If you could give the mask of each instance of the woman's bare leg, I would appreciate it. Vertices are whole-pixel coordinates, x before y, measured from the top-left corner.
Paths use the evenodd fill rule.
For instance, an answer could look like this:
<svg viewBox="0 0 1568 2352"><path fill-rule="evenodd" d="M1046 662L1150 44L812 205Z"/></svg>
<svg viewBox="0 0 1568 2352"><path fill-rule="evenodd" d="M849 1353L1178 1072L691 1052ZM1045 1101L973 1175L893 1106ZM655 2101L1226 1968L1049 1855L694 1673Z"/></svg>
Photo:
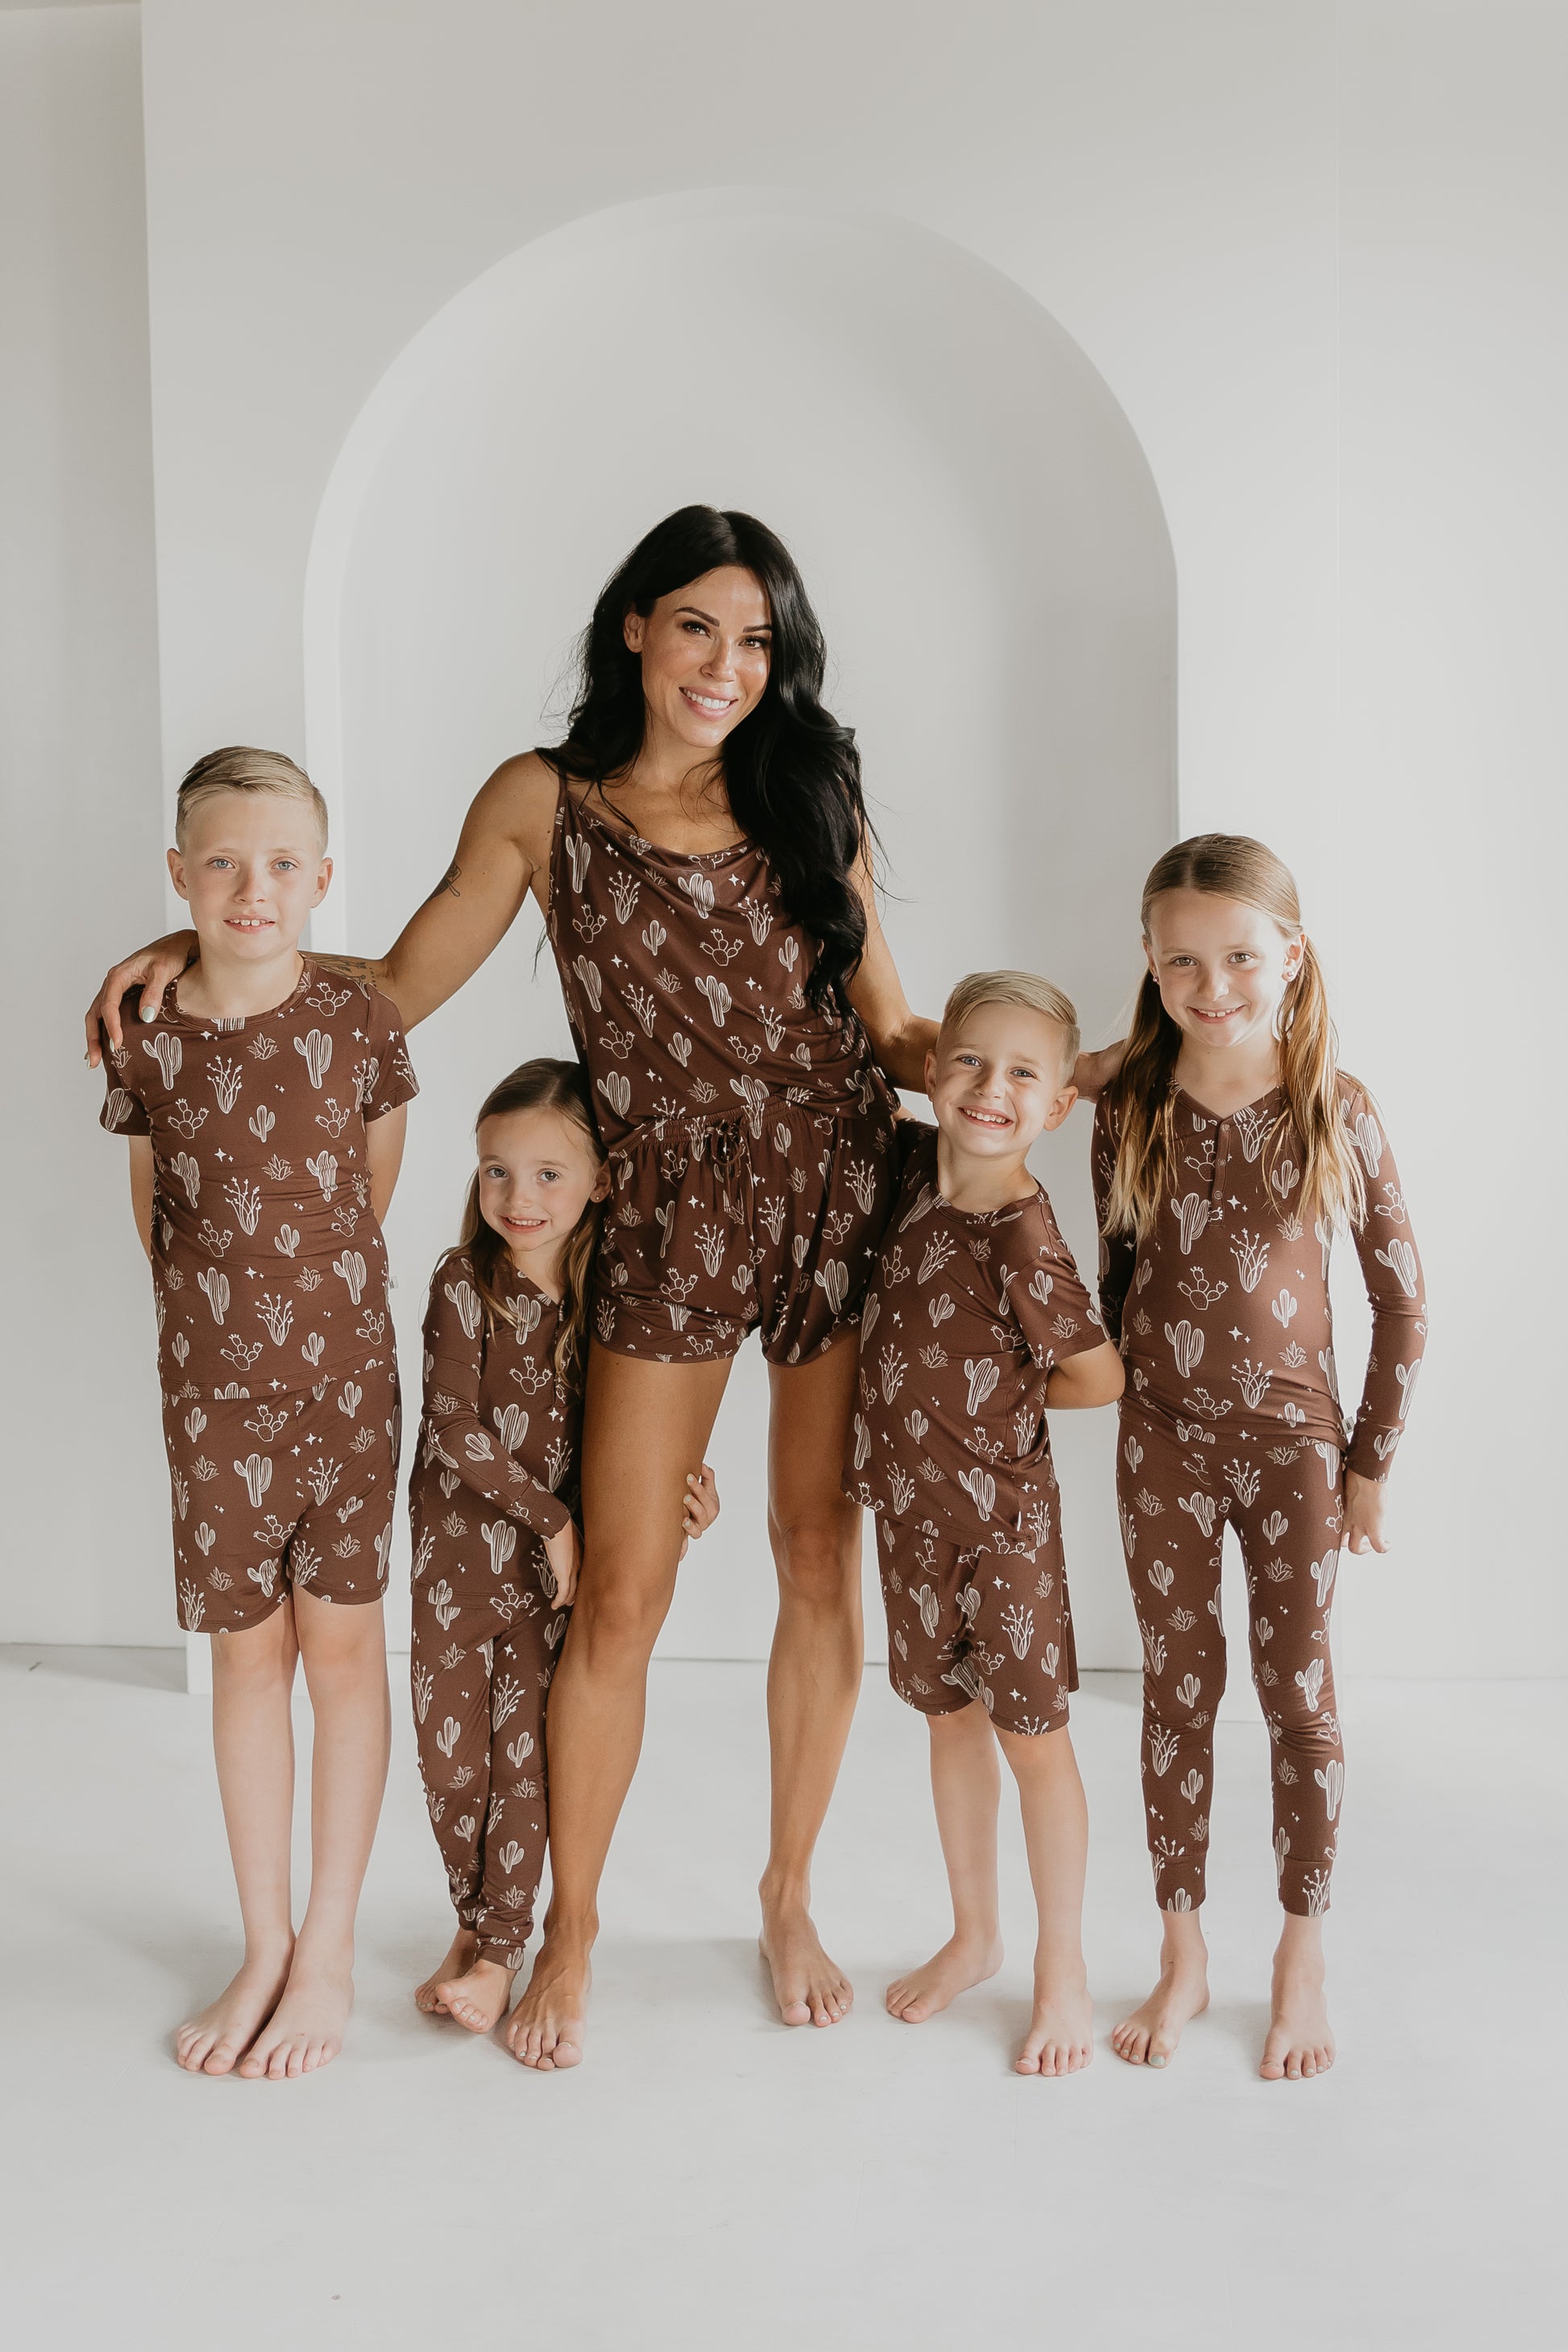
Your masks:
<svg viewBox="0 0 1568 2352"><path fill-rule="evenodd" d="M355 1914L384 1794L390 1750L391 1722L382 1603L342 1607L297 1591L292 1604L313 1715L310 1891L285 1988L271 2018L239 2068L242 2074L283 2079L314 2070L337 2056L352 2003Z"/></svg>
<svg viewBox="0 0 1568 2352"><path fill-rule="evenodd" d="M223 2075L233 2071L273 2011L288 1975L294 1945L290 1902L290 1843L294 1771L290 1696L298 1656L292 1605L288 1600L260 1624L213 1636L213 1745L244 1930L244 1958L236 1977L207 2008L181 2026L176 2038L177 2063L188 2070Z"/></svg>
<svg viewBox="0 0 1568 2352"><path fill-rule="evenodd" d="M858 1360L855 1335L848 1333L808 1366L771 1367L769 1530L779 1583L779 1612L767 1675L773 1809L769 1861L759 1889L763 1909L762 1945L784 2023L826 2025L838 2021L853 2001L853 1987L823 1949L809 1912L811 1861L847 1742L862 1675L861 1511L840 1492L844 1447L852 1411Z"/></svg>
<svg viewBox="0 0 1568 2352"><path fill-rule="evenodd" d="M668 1366L613 1353L592 1346L584 1408L582 1478L584 1553L574 1612L551 1693L547 1720L552 1897L531 1979L509 2021L505 2040L522 2063L544 2069L574 2065L582 2057L590 1954L597 1930L597 1893L606 1853L641 1750L649 1655L672 1599L681 1544L686 1475L701 1464L729 1373L729 1360Z"/></svg>

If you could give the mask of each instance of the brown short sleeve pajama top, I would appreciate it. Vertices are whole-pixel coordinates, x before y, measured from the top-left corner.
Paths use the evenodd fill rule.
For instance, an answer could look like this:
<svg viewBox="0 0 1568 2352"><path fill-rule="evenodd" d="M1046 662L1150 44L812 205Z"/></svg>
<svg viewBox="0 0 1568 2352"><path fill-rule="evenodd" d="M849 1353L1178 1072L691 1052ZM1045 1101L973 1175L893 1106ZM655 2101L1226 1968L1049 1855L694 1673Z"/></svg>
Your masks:
<svg viewBox="0 0 1568 2352"><path fill-rule="evenodd" d="M425 1326L423 1421L409 1487L414 1538L412 1683L417 1743L428 1811L460 1923L477 1932L482 1954L515 1969L521 1963L542 1870L548 1824L544 1727L546 1696L570 1612L552 1606L542 1540L565 1527L576 1505L582 1407L580 1389L554 1375L558 1306L522 1276L502 1267L500 1287L516 1321L487 1314L468 1258L459 1251L443 1260L432 1281Z"/></svg>
<svg viewBox="0 0 1568 2352"><path fill-rule="evenodd" d="M396 1475L397 1387L384 1241L370 1204L366 1127L417 1092L395 1007L370 986L327 972L307 959L298 987L284 1003L263 1014L222 1022L184 1015L172 983L153 1021L142 1024L127 998L123 1046L110 1055L101 1124L111 1132L151 1137L155 1164L153 1267L181 1621L188 1631L238 1630L269 1616L291 1585L341 1603L369 1603L384 1591Z"/></svg>
<svg viewBox="0 0 1568 2352"><path fill-rule="evenodd" d="M599 1126L615 1173L597 1278L595 1337L612 1350L668 1361L731 1355L755 1328L771 1361L809 1361L856 1318L889 1206L894 1097L851 1011L814 1012L804 992L818 946L787 914L763 852L750 843L697 857L664 852L586 806L563 783L554 821L549 930L574 1037L588 1070Z"/></svg>
<svg viewBox="0 0 1568 2352"><path fill-rule="evenodd" d="M1033 1735L1066 1719L1067 1692L1076 1685L1056 1481L1045 1414L1046 1381L1054 1364L1104 1342L1105 1334L1043 1191L997 1212L973 1215L955 1209L938 1191L935 1130L921 1129L914 1139L861 1318L859 1391L845 1471L845 1492L877 1513L892 1682L900 1696L927 1714L950 1711L978 1696L1001 1727Z"/></svg>
<svg viewBox="0 0 1568 2352"><path fill-rule="evenodd" d="M1367 1217L1352 1235L1373 1311L1373 1340L1361 1406L1348 1431L1335 1377L1328 1276L1332 1230L1300 1210L1301 1150L1279 1088L1224 1119L1177 1089L1173 1103L1179 1172L1152 1234L1140 1244L1117 1235L1102 1243L1101 1305L1129 1369L1117 1469L1122 1541L1144 1649L1143 1773L1148 1836L1161 1904L1184 1910L1203 1902L1213 1773L1213 1717L1226 1681L1226 1642L1219 1613L1224 1527L1235 1527L1247 1568L1252 1672L1273 1745L1274 1850L1281 1902L1307 1916L1327 1910L1345 1774L1328 1636L1342 1528L1345 1469L1381 1480L1398 1443L1415 1390L1426 1332L1424 1278L1396 1168L1375 1108L1353 1081L1341 1079L1340 1108L1366 1179ZM1095 1124L1092 1174L1102 1215L1113 1173L1119 1130L1103 1103Z"/></svg>

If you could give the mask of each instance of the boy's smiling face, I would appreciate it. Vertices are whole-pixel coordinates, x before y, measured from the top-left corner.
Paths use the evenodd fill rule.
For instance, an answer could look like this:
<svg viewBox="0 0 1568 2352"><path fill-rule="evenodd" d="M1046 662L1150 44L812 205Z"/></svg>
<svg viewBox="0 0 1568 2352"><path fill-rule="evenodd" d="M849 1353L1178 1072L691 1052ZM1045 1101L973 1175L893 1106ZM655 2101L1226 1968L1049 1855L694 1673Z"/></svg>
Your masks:
<svg viewBox="0 0 1568 2352"><path fill-rule="evenodd" d="M275 792L233 790L216 794L190 812L184 847L169 851L169 869L176 889L189 905L205 957L228 963L264 963L296 949L310 912L324 897L331 874L312 808L305 801Z"/></svg>
<svg viewBox="0 0 1568 2352"><path fill-rule="evenodd" d="M1066 1039L1060 1024L1030 1006L990 1002L976 1007L942 1030L926 1063L927 1087L942 1137L968 1159L1020 1160L1041 1134L1058 1127L1069 1112L1078 1094L1064 1066Z"/></svg>

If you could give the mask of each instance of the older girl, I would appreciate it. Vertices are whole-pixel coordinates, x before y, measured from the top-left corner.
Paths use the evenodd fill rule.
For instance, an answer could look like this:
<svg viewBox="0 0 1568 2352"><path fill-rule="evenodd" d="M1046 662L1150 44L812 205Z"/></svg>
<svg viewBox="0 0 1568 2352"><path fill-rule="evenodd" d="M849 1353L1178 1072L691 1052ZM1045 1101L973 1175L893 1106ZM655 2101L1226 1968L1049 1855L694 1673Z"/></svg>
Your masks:
<svg viewBox="0 0 1568 2352"><path fill-rule="evenodd" d="M1335 2054L1323 1997L1322 1937L1345 1776L1328 1636L1339 1554L1385 1550L1385 1482L1414 1391L1426 1329L1421 1267L1392 1154L1370 1097L1338 1067L1324 986L1288 870L1258 841L1211 834L1180 843L1156 864L1142 895L1145 976L1120 1072L1101 1095L1092 1160L1103 1243L1102 1308L1128 1367L1117 1471L1123 1542L1144 1648L1143 1775L1148 1835L1164 1929L1158 1987L1112 2038L1128 2062L1163 2067L1208 1995L1201 1915L1213 1791L1213 1724L1226 1670L1219 1607L1222 1537L1232 1523L1246 1559L1253 1675L1271 1737L1275 1861L1284 1917L1261 2072L1267 2079L1321 2073ZM1350 1231L1373 1309L1373 1336L1361 1408L1348 1431L1335 1381L1327 1271L1338 1228Z"/></svg>
<svg viewBox="0 0 1568 2352"><path fill-rule="evenodd" d="M540 1058L517 1068L489 1095L477 1121L478 1159L458 1245L436 1267L425 1325L425 1411L410 1489L414 1538L412 1683L419 1756L429 1815L447 1871L458 1927L445 1959L415 1996L426 2012L444 2011L476 2034L490 2032L505 2011L531 1930L546 1844L545 1706L577 1579L581 1546L576 1523L582 1394L593 1265L609 1175L578 1065ZM710 1472L686 1477L685 1533L699 1536L718 1512Z"/></svg>

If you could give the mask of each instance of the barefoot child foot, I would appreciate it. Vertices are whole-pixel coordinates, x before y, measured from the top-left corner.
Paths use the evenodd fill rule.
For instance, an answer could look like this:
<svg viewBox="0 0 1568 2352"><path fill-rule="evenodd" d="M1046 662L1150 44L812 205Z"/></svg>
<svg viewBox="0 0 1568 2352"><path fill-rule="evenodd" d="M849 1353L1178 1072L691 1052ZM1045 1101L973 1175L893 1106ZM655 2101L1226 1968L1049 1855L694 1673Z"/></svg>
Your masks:
<svg viewBox="0 0 1568 2352"><path fill-rule="evenodd" d="M291 1937L279 1943L272 1954L248 1958L227 1987L205 2010L179 2027L174 2045L177 2061L185 2070L220 2075L233 2071L271 2014L286 1983L293 1949Z"/></svg>
<svg viewBox="0 0 1568 2352"><path fill-rule="evenodd" d="M1271 2020L1259 2070L1264 2080L1312 2078L1333 2065L1336 2047L1327 2016L1320 1919L1288 1916L1273 1964Z"/></svg>
<svg viewBox="0 0 1568 2352"><path fill-rule="evenodd" d="M1155 1989L1140 2007L1114 2028L1110 2038L1112 2050L1127 2063L1163 2069L1175 2052L1186 2023L1207 2009L1209 1997L1206 1972L1206 1948L1196 1913L1166 1912L1161 1971Z"/></svg>
<svg viewBox="0 0 1568 2352"><path fill-rule="evenodd" d="M805 1904L768 1906L764 1896L764 1924L759 1938L759 1951L769 1970L781 2021L787 2026L827 2026L841 2021L853 2004L854 1991L849 1980L826 1954Z"/></svg>
<svg viewBox="0 0 1568 2352"><path fill-rule="evenodd" d="M417 2008L425 2014L445 2014L447 2005L443 1995L445 1985L463 1976L472 1964L478 1953L478 1937L473 1929L458 1927L447 1951L439 1964L416 1989L414 1997Z"/></svg>
<svg viewBox="0 0 1568 2352"><path fill-rule="evenodd" d="M298 1950L285 1989L273 2013L237 2071L246 2078L292 2079L322 2067L339 2055L353 2000L353 1950L328 1959L303 1958Z"/></svg>
<svg viewBox="0 0 1568 2352"><path fill-rule="evenodd" d="M1091 2063L1093 2055L1093 2004L1080 1971L1074 1979L1047 1979L1037 1980L1031 2024L1014 2069L1019 2074L1059 2076L1080 2071Z"/></svg>
<svg viewBox="0 0 1568 2352"><path fill-rule="evenodd" d="M955 1934L927 1962L889 1985L885 1999L889 2014L910 2024L921 2023L947 2007L959 1994L996 1975L1004 1956L1000 1937L993 1936L989 1940Z"/></svg>
<svg viewBox="0 0 1568 2352"><path fill-rule="evenodd" d="M507 2012L516 1969L489 1957L476 1957L468 1970L443 1982L438 1989L442 2004L455 2021L474 2034L489 2034Z"/></svg>
<svg viewBox="0 0 1568 2352"><path fill-rule="evenodd" d="M572 2068L582 2062L585 2037L585 2013L591 1974L586 1950L561 1940L553 1943L547 1927L544 1943L536 1958L530 1981L507 2024L505 2044L520 2063L540 2072Z"/></svg>

